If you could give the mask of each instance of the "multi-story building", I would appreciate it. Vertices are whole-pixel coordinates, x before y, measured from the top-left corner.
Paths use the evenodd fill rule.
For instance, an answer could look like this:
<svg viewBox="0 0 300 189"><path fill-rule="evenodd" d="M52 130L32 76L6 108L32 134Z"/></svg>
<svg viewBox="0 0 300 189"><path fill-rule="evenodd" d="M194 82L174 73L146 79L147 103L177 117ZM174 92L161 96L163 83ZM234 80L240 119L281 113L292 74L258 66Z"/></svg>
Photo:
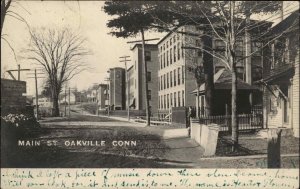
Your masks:
<svg viewBox="0 0 300 189"><path fill-rule="evenodd" d="M116 67L114 68L110 68L109 72L110 74L109 91L110 99L109 97L110 103L109 101L110 109L113 110L121 110L125 109L125 104L126 100L125 99L125 69L120 67Z"/></svg>
<svg viewBox="0 0 300 189"><path fill-rule="evenodd" d="M142 59L142 44L135 44L132 49L132 58L133 66L127 70L129 76L130 104L130 108L138 110L146 110L146 101L145 103L146 94L149 96L149 101L150 111L152 115L157 115L158 99L158 65L157 67L158 61L158 50L157 45L151 44L145 44L145 56L147 67L147 73L145 73L144 66ZM145 76L147 74L148 86L148 90L146 93L145 85Z"/></svg>
<svg viewBox="0 0 300 189"><path fill-rule="evenodd" d="M199 36L204 33L202 27L191 25L179 27L177 30L179 32L171 32L158 42L159 54L159 69L158 73L159 81L159 105L158 107L161 112L165 112L173 107L188 106L196 106L196 100L193 93L191 94L197 86L194 70L200 67L203 74L203 63L208 60L212 66L213 64L213 74L215 74L222 69L227 69L226 65L216 56L221 57L225 52L225 43L217 38L211 37L209 43L210 47L205 47L210 50L211 54L217 55L209 58L204 56L204 51L202 50L205 45L203 40ZM236 43L236 51L237 67L238 77L250 85L252 85L252 81L258 80L262 78L262 57L260 49L261 43L257 41L251 41L251 45L246 45L244 36L241 36ZM244 58L246 53L249 54L246 49L251 50L251 52L255 52L248 58ZM261 98L255 94L254 101L261 101ZM200 34L198 35L184 35L183 33ZM205 81L202 79L201 84Z"/></svg>
<svg viewBox="0 0 300 189"><path fill-rule="evenodd" d="M299 9L278 24L274 26L269 34L271 38L270 46L266 48L266 52L264 58L264 76L260 83L264 86L263 104L264 122L264 128L284 128L291 129L296 137L299 137L299 59Z"/></svg>
<svg viewBox="0 0 300 189"><path fill-rule="evenodd" d="M194 76L190 73L188 73L186 55L185 50L182 49L182 45L185 43L185 39L184 35L178 33L174 33L170 32L163 38L158 42L158 47L159 51L158 56L159 57L158 66L159 70L158 71L158 109L161 115L166 115L172 107L191 106L195 106L194 98L190 93L195 87L195 81ZM188 27L183 27L179 30L183 31Z"/></svg>
<svg viewBox="0 0 300 189"><path fill-rule="evenodd" d="M97 91L97 100L99 109L105 109L105 108L108 104L108 95L107 91L108 87L107 86L109 85L105 84L99 84Z"/></svg>
<svg viewBox="0 0 300 189"><path fill-rule="evenodd" d="M126 80L126 95L125 93L126 99L126 109L128 106L128 100L129 102L129 108L132 109L136 109L134 94L135 92L134 81L135 83L134 74L134 67L133 65L131 66L127 69L128 79L129 77L128 82ZM127 98L128 92L128 88L129 90L129 99Z"/></svg>

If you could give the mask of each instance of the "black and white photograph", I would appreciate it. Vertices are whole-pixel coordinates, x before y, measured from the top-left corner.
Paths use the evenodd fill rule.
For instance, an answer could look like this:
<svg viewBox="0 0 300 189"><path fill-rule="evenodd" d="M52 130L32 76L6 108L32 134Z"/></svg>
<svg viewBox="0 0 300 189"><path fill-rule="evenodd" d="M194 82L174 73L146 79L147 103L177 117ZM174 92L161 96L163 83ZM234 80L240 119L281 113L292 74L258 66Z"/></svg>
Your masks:
<svg viewBox="0 0 300 189"><path fill-rule="evenodd" d="M50 0L1 0L1 172L7 172L1 175L1 188L191 188L211 188L223 186L229 188L299 188L299 69L299 1L118 1ZM138 184L122 183L108 184L109 171L124 170L121 177L136 177L135 170L147 172L147 177L168 176L167 172L159 174L152 170L176 170L180 176L194 177L206 170L215 170L205 176L222 177L222 181L214 186L178 179L179 186L171 182L165 185L140 179ZM92 172L78 172L93 169L104 170L104 185L95 182L88 185L75 183L65 187L64 182L27 183L8 180L12 177L26 179L33 178L29 170L46 170L40 176L49 174L48 169L59 178L59 171L66 171L72 169L77 170L75 178L95 176ZM289 183L270 181L245 183L223 179L225 175L218 172L224 169L241 170L251 172L258 170L276 171L274 179L295 179ZM294 170L293 174L286 175L289 170ZM234 174L245 176L246 172Z"/></svg>

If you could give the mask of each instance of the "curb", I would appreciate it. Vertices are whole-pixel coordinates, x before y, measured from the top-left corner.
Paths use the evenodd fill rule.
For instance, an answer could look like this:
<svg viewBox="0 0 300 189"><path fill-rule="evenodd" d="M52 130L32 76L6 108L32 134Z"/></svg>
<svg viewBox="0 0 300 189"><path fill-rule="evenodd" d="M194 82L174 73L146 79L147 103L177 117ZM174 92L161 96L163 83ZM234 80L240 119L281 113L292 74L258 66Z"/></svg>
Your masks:
<svg viewBox="0 0 300 189"><path fill-rule="evenodd" d="M201 160L227 160L244 159L252 159L263 158L267 158L267 154L263 154L261 155L255 155L241 156L225 157L205 157L198 159ZM281 157L299 157L299 154L282 154Z"/></svg>

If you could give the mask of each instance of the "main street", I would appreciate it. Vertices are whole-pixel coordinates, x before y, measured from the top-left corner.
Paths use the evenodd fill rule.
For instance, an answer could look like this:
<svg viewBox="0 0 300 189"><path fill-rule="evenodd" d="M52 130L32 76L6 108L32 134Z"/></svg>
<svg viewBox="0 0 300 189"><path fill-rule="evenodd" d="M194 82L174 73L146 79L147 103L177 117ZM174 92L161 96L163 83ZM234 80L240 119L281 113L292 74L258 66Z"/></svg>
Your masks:
<svg viewBox="0 0 300 189"><path fill-rule="evenodd" d="M45 118L40 121L41 129L36 137L19 139L9 151L1 151L2 154L1 165L3 167L38 168L194 168L264 168L267 166L263 147L255 147L263 151L262 152L251 156L247 155L235 157L216 157L203 157L203 149L194 141L188 137L185 129L173 128L169 126L154 126L146 127L142 123L128 122L126 118L121 118L91 115L77 107L71 107L71 117L65 117ZM282 156L282 167L289 168L299 167L299 157L287 155L290 153L298 153L298 151L284 150L287 148L283 148L283 153L287 154ZM259 139L254 139L250 141L245 136L245 139L241 138L241 144L247 145ZM291 141L283 140L285 146L292 143ZM266 141L259 140L263 145Z"/></svg>

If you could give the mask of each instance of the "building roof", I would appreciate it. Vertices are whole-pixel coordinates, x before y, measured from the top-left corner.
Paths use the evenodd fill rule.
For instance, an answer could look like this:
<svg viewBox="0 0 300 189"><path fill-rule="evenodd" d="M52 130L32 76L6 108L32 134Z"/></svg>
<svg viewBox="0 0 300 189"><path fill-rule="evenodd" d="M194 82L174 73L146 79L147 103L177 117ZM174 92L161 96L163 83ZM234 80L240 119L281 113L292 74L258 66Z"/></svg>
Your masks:
<svg viewBox="0 0 300 189"><path fill-rule="evenodd" d="M145 48L158 48L158 45L156 44L145 44ZM130 49L132 50L137 47L142 47L142 44L141 43L137 43Z"/></svg>
<svg viewBox="0 0 300 189"><path fill-rule="evenodd" d="M275 35L280 34L284 31L288 32L290 27L294 25L294 26L299 27L299 9L293 12L286 18L277 24L278 25L273 26L269 33L269 35L277 36Z"/></svg>
<svg viewBox="0 0 300 189"><path fill-rule="evenodd" d="M268 83L284 77L287 76L287 77L291 77L294 73L294 65L292 64L285 64L271 70L268 74L266 74L262 80L258 81L259 82L264 82Z"/></svg>
<svg viewBox="0 0 300 189"><path fill-rule="evenodd" d="M214 89L217 90L230 90L232 87L232 77L230 71L224 68L220 70L215 74L214 75ZM259 88L255 86L253 86L245 82L240 79L237 79L237 89L240 90L259 90ZM200 94L205 92L205 83L203 83L200 87L200 91L199 89ZM190 93L192 94L196 94L197 92L197 88Z"/></svg>

